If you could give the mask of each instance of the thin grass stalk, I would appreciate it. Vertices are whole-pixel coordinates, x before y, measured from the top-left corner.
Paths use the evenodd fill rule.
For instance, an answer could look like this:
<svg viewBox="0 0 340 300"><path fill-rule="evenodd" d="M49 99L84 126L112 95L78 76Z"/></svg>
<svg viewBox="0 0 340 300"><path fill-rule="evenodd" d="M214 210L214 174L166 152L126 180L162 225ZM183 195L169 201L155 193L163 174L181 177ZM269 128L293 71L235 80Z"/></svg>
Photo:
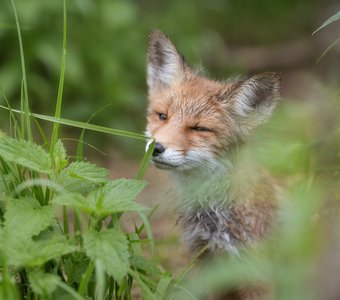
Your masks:
<svg viewBox="0 0 340 300"><path fill-rule="evenodd" d="M43 115L34 113L30 113L30 116L39 119L51 122L57 122L57 123L78 128L91 130L97 132L105 133L113 135L131 138L145 141L146 137L142 134L140 134L128 131L110 128L93 124L61 118L56 118L52 116ZM13 112L22 114L25 112L18 110L12 109ZM5 106L1 105L0 104L0 108L4 109L9 110L9 108Z"/></svg>
<svg viewBox="0 0 340 300"><path fill-rule="evenodd" d="M19 138L21 138L20 126L19 125L17 119L16 119L11 107L11 106L2 88L0 86L0 89L6 104L9 109L10 119L11 120L13 120L14 126L15 129L16 127L15 135L18 135ZM11 127L10 128L11 130Z"/></svg>
<svg viewBox="0 0 340 300"><path fill-rule="evenodd" d="M84 274L83 275L78 289L78 293L82 296L84 296L88 289L88 285L91 278L92 274L94 270L94 264L91 260Z"/></svg>
<svg viewBox="0 0 340 300"><path fill-rule="evenodd" d="M63 0L63 48L61 62L61 68L59 82L57 98L56 107L54 116L56 117L54 118L59 118L61 113L62 100L64 81L65 76L66 58L66 34L67 28L66 7L66 0ZM55 144L56 144L58 138L59 124L55 122L53 125L53 128L51 141L50 152L51 156L53 156ZM54 162L53 158L51 162Z"/></svg>
<svg viewBox="0 0 340 300"><path fill-rule="evenodd" d="M32 142L32 133L29 115L29 105L28 94L27 81L26 74L25 61L23 47L22 39L19 20L14 0L11 0L12 5L16 24L18 38L19 44L20 55L22 72L23 94L24 95L22 99L22 107L25 112L23 125L23 129L26 130L28 140Z"/></svg>
<svg viewBox="0 0 340 300"><path fill-rule="evenodd" d="M83 158L83 153L84 143L85 145L84 141L85 129L83 129L81 133L79 138L79 142L77 146L77 161L81 161ZM110 103L102 107L90 116L86 123L90 123L91 120L99 113L108 107L112 105L112 103Z"/></svg>
<svg viewBox="0 0 340 300"><path fill-rule="evenodd" d="M111 300L113 299L113 295L115 287L115 283L114 279L110 276L108 282L108 299Z"/></svg>
<svg viewBox="0 0 340 300"><path fill-rule="evenodd" d="M97 291L97 295L96 300L104 300L105 294L105 286L106 286L105 282L106 282L105 278L105 274L104 270L103 263L101 260L97 260L95 264L96 273Z"/></svg>
<svg viewBox="0 0 340 300"><path fill-rule="evenodd" d="M153 139L150 144L149 143L148 148L143 158L136 175L135 178L135 179L140 180L142 180L144 176L153 152L154 146L155 141Z"/></svg>
<svg viewBox="0 0 340 300"><path fill-rule="evenodd" d="M67 207L65 206L63 206L63 225L64 233L67 238L69 238L69 229L68 216Z"/></svg>

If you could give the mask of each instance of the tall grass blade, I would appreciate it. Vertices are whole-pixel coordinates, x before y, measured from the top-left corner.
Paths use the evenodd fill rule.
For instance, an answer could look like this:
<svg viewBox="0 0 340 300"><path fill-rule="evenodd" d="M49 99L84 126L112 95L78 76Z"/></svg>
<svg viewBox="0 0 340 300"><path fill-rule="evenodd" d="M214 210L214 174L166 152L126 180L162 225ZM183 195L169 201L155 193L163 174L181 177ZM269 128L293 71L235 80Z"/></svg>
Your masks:
<svg viewBox="0 0 340 300"><path fill-rule="evenodd" d="M82 276L82 278L78 289L78 293L83 296L87 291L88 285L90 281L94 268L94 264L91 260L85 272Z"/></svg>
<svg viewBox="0 0 340 300"><path fill-rule="evenodd" d="M104 300L105 292L105 273L103 265L103 262L100 260L96 260L95 265L96 273L95 271L96 276L97 286L97 295L96 299L99 300Z"/></svg>
<svg viewBox="0 0 340 300"><path fill-rule="evenodd" d="M120 136L136 139L145 141L146 137L142 134L140 134L123 130L114 129L97 125L87 123L83 122L77 121L61 118L56 118L52 116L43 115L34 113L30 113L30 116L43 120L51 122L57 122L57 123L78 128L91 130L97 132L107 133L108 134ZM13 112L22 114L25 113L19 110L12 109ZM4 109L9 110L9 108L5 106L1 105L0 104L0 108Z"/></svg>
<svg viewBox="0 0 340 300"><path fill-rule="evenodd" d="M135 178L135 179L140 180L142 180L146 171L147 167L153 152L154 146L155 141L153 139L149 141L147 145L147 150L143 158L136 175Z"/></svg>
<svg viewBox="0 0 340 300"><path fill-rule="evenodd" d="M313 35L325 27L336 21L340 20L340 11L338 11L338 12L325 21L319 28L315 30L312 34Z"/></svg>
<svg viewBox="0 0 340 300"><path fill-rule="evenodd" d="M65 76L66 56L66 32L67 28L66 9L66 0L63 0L63 47L61 63L61 69L59 83L58 90L56 107L54 116L59 119L61 112L62 100L64 81ZM51 156L53 156L55 144L56 143L58 138L59 124L55 122L53 126L50 151Z"/></svg>
<svg viewBox="0 0 340 300"><path fill-rule="evenodd" d="M83 159L83 154L84 144L88 145L84 142L85 129L83 129L81 133L79 138L79 142L77 146L77 160L79 161ZM112 103L110 103L102 107L94 113L91 116L87 121L87 123L90 123L93 118L99 113L108 107L112 105Z"/></svg>
<svg viewBox="0 0 340 300"><path fill-rule="evenodd" d="M330 44L324 51L317 60L317 62L318 64L329 51L332 48L338 43L340 42L340 38L338 38Z"/></svg>
<svg viewBox="0 0 340 300"><path fill-rule="evenodd" d="M14 114L13 113L12 109L8 100L2 88L0 87L1 92L8 108L9 108L10 120L12 120L14 124L14 128L16 129L15 135L16 134L20 140L22 137L20 129L20 127L16 118Z"/></svg>
<svg viewBox="0 0 340 300"><path fill-rule="evenodd" d="M15 18L16 25L19 44L21 63L22 72L23 94L22 103L22 107L25 112L24 119L24 121L22 125L27 134L28 140L32 141L32 134L30 121L29 112L29 105L28 94L27 81L26 74L25 61L21 33L19 21L17 12L14 0L11 0L12 5Z"/></svg>

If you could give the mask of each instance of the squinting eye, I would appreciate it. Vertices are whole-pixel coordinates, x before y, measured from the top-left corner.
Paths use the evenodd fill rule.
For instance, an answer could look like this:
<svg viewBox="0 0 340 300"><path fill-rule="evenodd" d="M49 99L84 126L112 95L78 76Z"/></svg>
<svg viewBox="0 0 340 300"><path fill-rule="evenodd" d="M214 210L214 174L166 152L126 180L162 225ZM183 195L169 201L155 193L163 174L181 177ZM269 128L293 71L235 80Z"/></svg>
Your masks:
<svg viewBox="0 0 340 300"><path fill-rule="evenodd" d="M204 127L191 127L189 128L196 131L205 132L212 131L208 128Z"/></svg>
<svg viewBox="0 0 340 300"><path fill-rule="evenodd" d="M167 119L167 115L162 113L159 113L159 119L163 121Z"/></svg>

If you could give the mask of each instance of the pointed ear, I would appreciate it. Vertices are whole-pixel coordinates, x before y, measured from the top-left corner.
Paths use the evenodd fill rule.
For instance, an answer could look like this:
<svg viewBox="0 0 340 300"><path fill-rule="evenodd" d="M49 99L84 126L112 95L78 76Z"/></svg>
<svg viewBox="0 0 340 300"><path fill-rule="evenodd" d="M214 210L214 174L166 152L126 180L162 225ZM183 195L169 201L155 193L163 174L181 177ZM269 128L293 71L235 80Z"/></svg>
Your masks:
<svg viewBox="0 0 340 300"><path fill-rule="evenodd" d="M156 89L162 89L170 86L176 82L179 82L184 79L185 75L185 70L187 67L183 57L179 54L175 47L172 43L164 34L164 33L158 30L150 32L149 39L149 43L147 59L147 81L149 90Z"/></svg>
<svg viewBox="0 0 340 300"><path fill-rule="evenodd" d="M263 73L253 76L248 79L235 83L233 87L229 98L232 102L232 107L233 113L237 118L240 121L241 127L245 134L251 129L264 122L270 117L280 98L280 85L281 77L279 73L266 72L268 73Z"/></svg>

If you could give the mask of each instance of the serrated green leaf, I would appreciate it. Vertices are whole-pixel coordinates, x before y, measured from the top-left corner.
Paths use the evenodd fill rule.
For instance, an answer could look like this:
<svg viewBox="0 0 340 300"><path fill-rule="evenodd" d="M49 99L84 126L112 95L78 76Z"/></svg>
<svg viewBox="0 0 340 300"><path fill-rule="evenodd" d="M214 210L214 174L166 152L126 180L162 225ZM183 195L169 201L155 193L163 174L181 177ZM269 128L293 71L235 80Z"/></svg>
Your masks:
<svg viewBox="0 0 340 300"><path fill-rule="evenodd" d="M158 284L156 290L156 294L159 300L160 299L166 299L167 292L172 279L171 275L169 274L163 274L163 275Z"/></svg>
<svg viewBox="0 0 340 300"><path fill-rule="evenodd" d="M84 243L84 248L87 255L94 261L102 261L104 267L106 272L120 282L126 274L129 268L129 259L128 242L124 234L117 230L109 229L99 232L91 230L83 235Z"/></svg>
<svg viewBox="0 0 340 300"><path fill-rule="evenodd" d="M59 171L65 168L68 164L68 162L66 150L61 140L58 140L55 145L54 148L54 156L55 166L58 171Z"/></svg>
<svg viewBox="0 0 340 300"><path fill-rule="evenodd" d="M64 259L64 263L65 273L67 274L68 278L68 283L71 284L75 283L79 284L81 281L85 273L89 263L90 259L84 255L86 254L82 255L78 255L67 258Z"/></svg>
<svg viewBox="0 0 340 300"><path fill-rule="evenodd" d="M88 195L87 200L93 209L96 215L103 217L115 213L129 211L140 211L144 209L141 205L135 202L136 197L138 196L140 192L144 189L147 184L146 182L138 180L126 179L121 178L108 183L103 187L93 192Z"/></svg>
<svg viewBox="0 0 340 300"><path fill-rule="evenodd" d="M26 198L13 199L9 202L4 216L5 220L4 224L6 229L10 234L22 239L27 239L33 236L39 234L43 230L52 224L53 218L54 216L52 208L49 206L41 206L37 200L33 198L25 197Z"/></svg>
<svg viewBox="0 0 340 300"><path fill-rule="evenodd" d="M144 271L145 272L150 275L161 275L161 271L160 271L155 263L155 262L152 261L142 256L131 256L129 260L131 266Z"/></svg>
<svg viewBox="0 0 340 300"><path fill-rule="evenodd" d="M74 193L64 194L57 197L52 202L62 205L77 207L90 214L93 214L99 217L105 217L111 214L128 211L140 211L146 209L135 201L136 198L146 185L145 182L137 180L121 179L116 179L118 180L111 181L102 187L90 193L87 197Z"/></svg>
<svg viewBox="0 0 340 300"><path fill-rule="evenodd" d="M86 162L72 162L69 166L62 170L56 180L64 189L70 192L80 192L85 194L97 187L100 184L106 183L108 180L108 170L96 166L96 165Z"/></svg>
<svg viewBox="0 0 340 300"><path fill-rule="evenodd" d="M42 271L34 271L29 273L29 279L30 285L32 289L36 294L43 295L51 295L55 289L56 289L58 284L60 281L59 277L55 275L47 273L43 273Z"/></svg>
<svg viewBox="0 0 340 300"><path fill-rule="evenodd" d="M31 142L23 140L18 140L7 137L0 137L0 156L4 159L18 164L38 172L47 173L51 173L51 160L49 154L40 146Z"/></svg>
<svg viewBox="0 0 340 300"><path fill-rule="evenodd" d="M6 233L5 246L5 253L8 260L11 265L19 267L23 266L28 267L35 267L40 266L46 262L52 259L57 258L63 255L76 251L77 249L73 242L65 239L54 239L39 241L36 242L30 239L21 239L15 236L9 236Z"/></svg>
<svg viewBox="0 0 340 300"><path fill-rule="evenodd" d="M73 207L77 207L85 211L90 214L94 210L90 207L86 197L80 194L76 193L66 193L58 196L53 199L53 203L56 204Z"/></svg>
<svg viewBox="0 0 340 300"><path fill-rule="evenodd" d="M108 170L104 168L98 167L94 164L93 164L86 162L73 162L65 171L66 174L71 177L84 180L88 180L97 183L105 183L108 179Z"/></svg>
<svg viewBox="0 0 340 300"><path fill-rule="evenodd" d="M7 189L11 184L13 181L13 176L10 174L0 174L0 193L4 192L8 192Z"/></svg>

